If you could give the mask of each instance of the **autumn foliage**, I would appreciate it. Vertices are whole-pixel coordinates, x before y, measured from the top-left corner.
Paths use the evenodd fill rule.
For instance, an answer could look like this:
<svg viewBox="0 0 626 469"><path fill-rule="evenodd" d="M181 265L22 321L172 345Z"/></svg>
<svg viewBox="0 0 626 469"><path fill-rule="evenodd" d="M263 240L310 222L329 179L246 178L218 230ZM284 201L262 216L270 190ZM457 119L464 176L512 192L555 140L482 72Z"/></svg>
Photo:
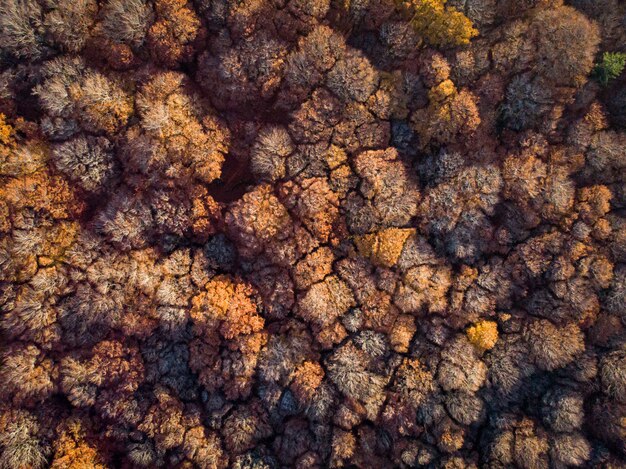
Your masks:
<svg viewBox="0 0 626 469"><path fill-rule="evenodd" d="M376 468L479 469L626 468L626 74L626 2L607 0L0 0L0 469L127 469L146 468L269 469Z"/></svg>

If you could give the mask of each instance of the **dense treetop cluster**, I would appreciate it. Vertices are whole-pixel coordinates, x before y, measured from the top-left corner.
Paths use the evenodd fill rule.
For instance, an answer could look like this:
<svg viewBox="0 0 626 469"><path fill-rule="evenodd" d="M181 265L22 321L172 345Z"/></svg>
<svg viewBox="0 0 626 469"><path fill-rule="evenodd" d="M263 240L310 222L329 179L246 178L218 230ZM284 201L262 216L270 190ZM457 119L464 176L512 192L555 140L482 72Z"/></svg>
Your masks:
<svg viewBox="0 0 626 469"><path fill-rule="evenodd" d="M0 469L206 468L213 469L353 468L536 469L579 467L614 469L626 467L626 73L626 3L614 0L117 0L0 0Z"/></svg>

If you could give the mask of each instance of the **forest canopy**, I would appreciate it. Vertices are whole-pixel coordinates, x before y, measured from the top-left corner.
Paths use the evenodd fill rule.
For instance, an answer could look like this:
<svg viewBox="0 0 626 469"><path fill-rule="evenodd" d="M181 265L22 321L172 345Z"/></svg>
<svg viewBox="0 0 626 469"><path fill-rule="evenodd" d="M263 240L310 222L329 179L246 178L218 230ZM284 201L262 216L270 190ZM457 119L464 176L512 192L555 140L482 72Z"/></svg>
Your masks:
<svg viewBox="0 0 626 469"><path fill-rule="evenodd" d="M626 3L618 0L0 0L0 469L128 469L139 468L276 469L355 468L506 469L624 468L626 459Z"/></svg>

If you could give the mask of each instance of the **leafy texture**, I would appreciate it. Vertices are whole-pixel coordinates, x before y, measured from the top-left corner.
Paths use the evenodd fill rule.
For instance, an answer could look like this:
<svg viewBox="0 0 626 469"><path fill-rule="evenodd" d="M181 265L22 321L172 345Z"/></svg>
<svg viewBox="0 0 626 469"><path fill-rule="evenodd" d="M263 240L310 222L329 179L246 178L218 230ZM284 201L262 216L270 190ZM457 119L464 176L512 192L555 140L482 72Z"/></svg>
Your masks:
<svg viewBox="0 0 626 469"><path fill-rule="evenodd" d="M624 68L626 2L607 0L0 0L0 469L195 469L395 469L545 469L626 467L626 87Z"/></svg>

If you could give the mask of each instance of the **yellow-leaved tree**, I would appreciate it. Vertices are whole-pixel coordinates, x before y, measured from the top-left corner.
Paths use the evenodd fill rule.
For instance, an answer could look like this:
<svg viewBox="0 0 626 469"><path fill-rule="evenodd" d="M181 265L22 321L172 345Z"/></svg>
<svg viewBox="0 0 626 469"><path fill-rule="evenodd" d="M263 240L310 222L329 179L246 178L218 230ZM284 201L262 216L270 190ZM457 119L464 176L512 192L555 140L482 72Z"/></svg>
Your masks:
<svg viewBox="0 0 626 469"><path fill-rule="evenodd" d="M445 5L448 0L394 0L398 7L409 19L410 23L426 42L433 46L440 47L458 46L468 44L471 38L478 34L478 30L474 28L472 22L462 13L454 8Z"/></svg>

